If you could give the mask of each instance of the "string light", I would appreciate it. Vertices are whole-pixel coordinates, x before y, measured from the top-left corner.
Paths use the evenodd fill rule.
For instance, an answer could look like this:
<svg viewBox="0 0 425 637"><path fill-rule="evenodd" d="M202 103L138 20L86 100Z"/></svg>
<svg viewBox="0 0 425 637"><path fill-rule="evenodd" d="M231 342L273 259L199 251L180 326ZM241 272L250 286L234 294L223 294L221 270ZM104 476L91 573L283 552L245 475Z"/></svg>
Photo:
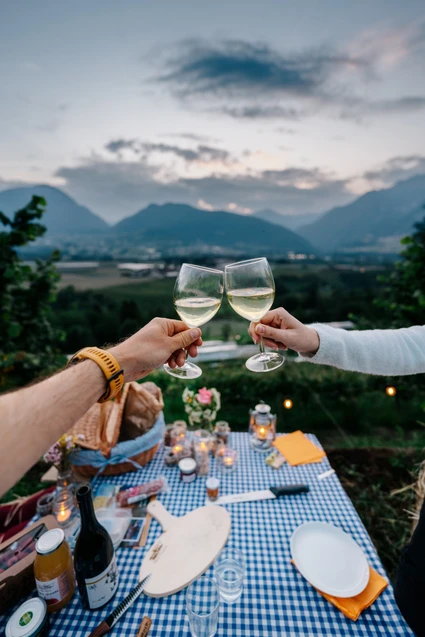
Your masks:
<svg viewBox="0 0 425 637"><path fill-rule="evenodd" d="M286 399L283 401L283 405L285 409L291 409L293 407L293 403L291 399Z"/></svg>
<svg viewBox="0 0 425 637"><path fill-rule="evenodd" d="M397 391L395 387L393 386L387 386L385 390L387 396L392 397L396 395Z"/></svg>

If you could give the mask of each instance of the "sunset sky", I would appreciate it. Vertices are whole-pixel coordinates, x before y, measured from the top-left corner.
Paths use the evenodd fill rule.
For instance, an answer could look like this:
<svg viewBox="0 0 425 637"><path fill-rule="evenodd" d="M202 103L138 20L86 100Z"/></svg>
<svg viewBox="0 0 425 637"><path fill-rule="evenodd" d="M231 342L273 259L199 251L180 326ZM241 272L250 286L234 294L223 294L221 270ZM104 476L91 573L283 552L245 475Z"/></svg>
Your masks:
<svg viewBox="0 0 425 637"><path fill-rule="evenodd" d="M67 2L2 0L0 27L0 189L31 183L48 183L59 187L110 222L133 213L151 202L181 201L209 209L217 208L246 214L269 207L285 214L324 211L368 190L388 186L415 173L425 173L425 3L421 0L360 0L354 4L337 0L258 0L172 1L96 0Z"/></svg>

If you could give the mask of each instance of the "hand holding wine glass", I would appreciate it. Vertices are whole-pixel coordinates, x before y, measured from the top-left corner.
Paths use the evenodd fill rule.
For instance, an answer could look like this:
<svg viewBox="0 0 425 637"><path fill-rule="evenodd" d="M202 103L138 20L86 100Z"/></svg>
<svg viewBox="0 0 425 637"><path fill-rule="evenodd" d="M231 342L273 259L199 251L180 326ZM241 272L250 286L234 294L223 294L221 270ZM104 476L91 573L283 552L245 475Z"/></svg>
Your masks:
<svg viewBox="0 0 425 637"><path fill-rule="evenodd" d="M191 328L198 328L213 318L220 308L223 295L223 271L190 264L183 264L177 278L174 290L174 302L175 308L181 319ZM164 365L165 371L171 375L184 379L197 378L202 374L202 370L195 364L187 360L182 367L171 368L168 364Z"/></svg>
<svg viewBox="0 0 425 637"><path fill-rule="evenodd" d="M270 309L273 303L275 294L275 287L273 275L269 264L266 258L258 258L231 264L225 267L225 281L227 297L232 308L241 316L252 322L259 322ZM259 342L260 353L250 358L246 363L247 368L255 372L268 372L281 366L285 360L278 352L265 352L262 338Z"/></svg>

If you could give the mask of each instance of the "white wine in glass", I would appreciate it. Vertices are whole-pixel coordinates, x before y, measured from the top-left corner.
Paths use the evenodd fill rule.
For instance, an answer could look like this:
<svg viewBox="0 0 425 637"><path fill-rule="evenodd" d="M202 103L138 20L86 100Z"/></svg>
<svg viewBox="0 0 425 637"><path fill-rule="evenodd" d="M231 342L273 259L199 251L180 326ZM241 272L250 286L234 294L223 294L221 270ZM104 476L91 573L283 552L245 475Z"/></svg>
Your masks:
<svg viewBox="0 0 425 637"><path fill-rule="evenodd" d="M190 264L183 264L178 275L174 289L174 306L181 319L191 328L199 327L213 318L220 308L223 295L223 275L222 271ZM203 370L192 362L186 360L184 366L172 369L168 364L163 365L166 372L178 378L191 379L201 376Z"/></svg>
<svg viewBox="0 0 425 637"><path fill-rule="evenodd" d="M232 308L241 316L250 321L259 322L272 306L275 294L275 287L273 275L269 264L266 258L258 258L231 264L225 267L225 283L227 297ZM264 348L263 339L259 338L260 353L252 357L246 361L247 368L255 372L267 372L276 369L282 365L284 361L283 356L276 352L266 352Z"/></svg>

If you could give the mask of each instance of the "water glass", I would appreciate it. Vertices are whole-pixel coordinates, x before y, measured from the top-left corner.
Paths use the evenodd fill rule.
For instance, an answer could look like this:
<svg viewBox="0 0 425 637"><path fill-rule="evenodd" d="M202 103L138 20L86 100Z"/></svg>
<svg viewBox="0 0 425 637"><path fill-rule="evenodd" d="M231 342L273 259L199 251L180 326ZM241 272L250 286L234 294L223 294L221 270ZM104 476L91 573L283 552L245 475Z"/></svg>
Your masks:
<svg viewBox="0 0 425 637"><path fill-rule="evenodd" d="M215 578L218 586L221 599L228 604L233 604L241 597L243 589L243 585L245 574L245 559L242 553L238 550L229 548L222 551L219 555L214 565L215 573Z"/></svg>
<svg viewBox="0 0 425 637"><path fill-rule="evenodd" d="M214 581L207 577L203 576L194 582L188 587L186 595L186 608L192 637L212 637L216 634L218 622L220 596L217 586Z"/></svg>

